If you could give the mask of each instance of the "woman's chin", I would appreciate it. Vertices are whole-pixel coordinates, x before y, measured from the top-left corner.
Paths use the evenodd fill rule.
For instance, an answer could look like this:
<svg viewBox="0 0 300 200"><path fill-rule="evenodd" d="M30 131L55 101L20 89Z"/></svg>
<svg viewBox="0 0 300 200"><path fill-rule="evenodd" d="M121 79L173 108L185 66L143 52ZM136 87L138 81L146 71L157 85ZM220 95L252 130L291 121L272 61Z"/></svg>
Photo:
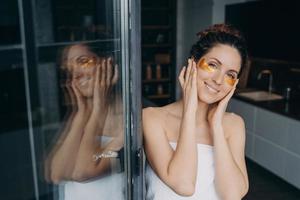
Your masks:
<svg viewBox="0 0 300 200"><path fill-rule="evenodd" d="M88 98L92 98L93 96L93 92L88 90L80 90L80 94L81 93L83 97Z"/></svg>
<svg viewBox="0 0 300 200"><path fill-rule="evenodd" d="M201 96L198 96L198 100L202 102L211 105L209 104L213 104L219 101L220 99L221 98L212 97L208 95L203 96L205 95Z"/></svg>

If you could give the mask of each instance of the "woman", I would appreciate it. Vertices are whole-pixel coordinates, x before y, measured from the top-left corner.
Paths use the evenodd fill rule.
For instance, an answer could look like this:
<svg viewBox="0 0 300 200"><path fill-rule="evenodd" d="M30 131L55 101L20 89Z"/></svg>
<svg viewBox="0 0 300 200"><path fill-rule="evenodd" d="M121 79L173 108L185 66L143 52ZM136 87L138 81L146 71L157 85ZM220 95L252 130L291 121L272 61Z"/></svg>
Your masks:
<svg viewBox="0 0 300 200"><path fill-rule="evenodd" d="M118 79L118 70L117 65L113 66L112 58L101 58L88 46L84 44L73 45L64 49L62 59L62 67L66 73L65 94L68 100L67 103L71 108L64 127L60 133L60 137L56 142L46 162L46 177L49 181L64 187L60 195L61 199L67 200L86 199L113 199L117 200L124 199L124 174L115 172L121 172L120 154L119 150L123 147L123 142L122 107L121 100L119 95L113 95L113 89Z"/></svg>
<svg viewBox="0 0 300 200"><path fill-rule="evenodd" d="M247 62L247 54L245 41L237 30L225 24L217 24L199 33L199 39L193 46L191 50L191 57L188 61L188 66L182 69L179 76L179 81L182 88L183 95L182 99L166 106L154 108L147 108L143 110L143 124L145 148L148 164L146 168L146 183L147 191L146 200L159 200L168 199L177 200L181 199L214 200L239 200L248 192L248 180L244 156L245 136L244 120L238 115L225 112L227 105L235 90L238 80L238 75Z"/></svg>

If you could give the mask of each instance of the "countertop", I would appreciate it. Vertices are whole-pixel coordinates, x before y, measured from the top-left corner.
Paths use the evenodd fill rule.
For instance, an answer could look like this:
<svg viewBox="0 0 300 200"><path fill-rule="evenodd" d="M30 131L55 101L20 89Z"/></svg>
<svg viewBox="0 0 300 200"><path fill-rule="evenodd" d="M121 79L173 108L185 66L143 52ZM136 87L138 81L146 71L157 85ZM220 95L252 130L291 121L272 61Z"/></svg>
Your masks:
<svg viewBox="0 0 300 200"><path fill-rule="evenodd" d="M246 98L239 96L237 96L236 94L232 97L234 98L261 108L268 110L277 114L283 115L293 119L298 120L300 121L300 104L298 99L294 100L291 100L287 101L283 99L283 100L260 101L256 101L250 100Z"/></svg>

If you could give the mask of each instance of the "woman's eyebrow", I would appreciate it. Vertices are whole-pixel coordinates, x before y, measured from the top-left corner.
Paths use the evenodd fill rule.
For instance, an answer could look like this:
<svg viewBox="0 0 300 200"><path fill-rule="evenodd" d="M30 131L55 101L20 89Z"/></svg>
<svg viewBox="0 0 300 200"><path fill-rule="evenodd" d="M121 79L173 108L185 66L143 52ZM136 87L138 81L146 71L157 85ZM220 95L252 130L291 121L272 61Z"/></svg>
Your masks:
<svg viewBox="0 0 300 200"><path fill-rule="evenodd" d="M214 61L218 62L218 64L222 65L222 62L216 58L215 57L211 57L211 59L216 60Z"/></svg>
<svg viewBox="0 0 300 200"><path fill-rule="evenodd" d="M237 71L232 69L228 71L233 72L237 74L240 72Z"/></svg>
<svg viewBox="0 0 300 200"><path fill-rule="evenodd" d="M214 57L209 58L215 60L218 64L222 65L222 62L216 58ZM237 75L239 72L233 69L231 69L228 71L235 72Z"/></svg>

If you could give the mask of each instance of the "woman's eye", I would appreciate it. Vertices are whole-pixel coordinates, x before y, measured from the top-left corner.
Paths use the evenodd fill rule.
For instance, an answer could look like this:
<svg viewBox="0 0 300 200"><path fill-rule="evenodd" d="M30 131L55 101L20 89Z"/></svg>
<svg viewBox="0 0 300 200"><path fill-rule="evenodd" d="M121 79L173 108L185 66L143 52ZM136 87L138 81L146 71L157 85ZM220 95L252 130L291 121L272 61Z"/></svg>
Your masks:
<svg viewBox="0 0 300 200"><path fill-rule="evenodd" d="M209 65L208 63L209 67L216 69L219 67L217 65L213 63L209 63Z"/></svg>
<svg viewBox="0 0 300 200"><path fill-rule="evenodd" d="M231 79L236 79L236 75L232 74L227 74L227 76Z"/></svg>
<svg viewBox="0 0 300 200"><path fill-rule="evenodd" d="M94 66L96 62L96 59L93 57L86 56L82 56L76 59L77 63L77 64L81 65L83 67L87 67Z"/></svg>

